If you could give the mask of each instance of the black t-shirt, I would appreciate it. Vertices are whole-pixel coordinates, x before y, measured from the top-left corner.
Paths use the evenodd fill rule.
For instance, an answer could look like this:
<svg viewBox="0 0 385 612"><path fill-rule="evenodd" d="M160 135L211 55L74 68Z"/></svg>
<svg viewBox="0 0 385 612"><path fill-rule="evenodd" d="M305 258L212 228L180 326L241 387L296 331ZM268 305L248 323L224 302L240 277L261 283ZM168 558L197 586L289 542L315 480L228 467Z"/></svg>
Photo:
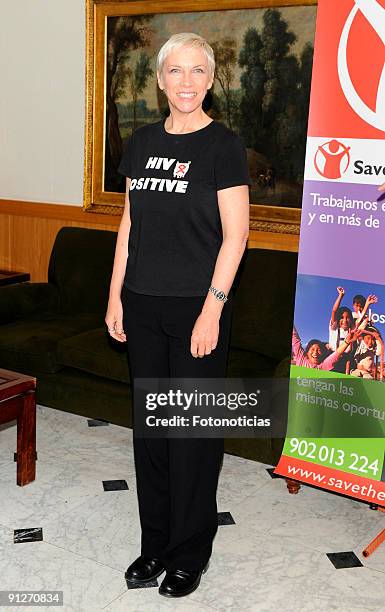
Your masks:
<svg viewBox="0 0 385 612"><path fill-rule="evenodd" d="M177 296L205 296L210 286L217 257L223 238L216 191L226 188L249 183L248 169L245 149L239 137L224 125L215 121L195 132L183 134L169 134L164 127L164 119L156 123L144 126L136 130L127 142L119 168L120 173L132 180L129 194L131 225L129 237L127 265L124 284L134 292L152 295Z"/></svg>

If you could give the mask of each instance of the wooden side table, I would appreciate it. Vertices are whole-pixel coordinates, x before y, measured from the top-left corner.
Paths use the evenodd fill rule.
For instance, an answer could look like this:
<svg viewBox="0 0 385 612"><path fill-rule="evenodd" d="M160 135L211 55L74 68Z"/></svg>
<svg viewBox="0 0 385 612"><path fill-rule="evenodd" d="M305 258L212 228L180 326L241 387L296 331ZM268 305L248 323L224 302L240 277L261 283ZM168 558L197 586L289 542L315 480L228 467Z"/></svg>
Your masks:
<svg viewBox="0 0 385 612"><path fill-rule="evenodd" d="M30 280L30 273L18 272L0 270L0 287L3 286L17 283L26 282Z"/></svg>
<svg viewBox="0 0 385 612"><path fill-rule="evenodd" d="M28 376L7 370L0 369L0 424L6 423L11 421L17 419L17 485L23 486L35 480L36 444L36 401L35 397L36 381L34 377Z"/></svg>

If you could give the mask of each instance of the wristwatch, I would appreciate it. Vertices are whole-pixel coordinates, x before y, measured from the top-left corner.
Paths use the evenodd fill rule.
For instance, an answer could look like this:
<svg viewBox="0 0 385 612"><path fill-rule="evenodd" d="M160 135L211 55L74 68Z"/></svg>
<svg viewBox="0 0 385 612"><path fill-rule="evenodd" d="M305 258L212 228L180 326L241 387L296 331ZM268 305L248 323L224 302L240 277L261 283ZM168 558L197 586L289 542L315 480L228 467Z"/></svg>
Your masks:
<svg viewBox="0 0 385 612"><path fill-rule="evenodd" d="M224 292L219 290L212 286L210 286L209 289L209 291L213 293L217 300L222 301L225 303L227 300L228 299Z"/></svg>

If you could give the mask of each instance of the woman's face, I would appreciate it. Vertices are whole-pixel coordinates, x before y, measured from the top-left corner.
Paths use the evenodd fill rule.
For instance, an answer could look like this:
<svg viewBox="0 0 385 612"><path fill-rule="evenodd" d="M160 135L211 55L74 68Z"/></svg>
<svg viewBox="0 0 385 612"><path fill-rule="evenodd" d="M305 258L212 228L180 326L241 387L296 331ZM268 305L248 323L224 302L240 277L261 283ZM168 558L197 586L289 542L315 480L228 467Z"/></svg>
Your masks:
<svg viewBox="0 0 385 612"><path fill-rule="evenodd" d="M157 73L159 87L163 89L168 99L171 111L176 110L182 113L191 113L200 108L204 99L208 89L212 86L213 80L204 51L200 48L184 46L169 53L164 62L161 73Z"/></svg>
<svg viewBox="0 0 385 612"><path fill-rule="evenodd" d="M309 360L312 365L317 365L321 362L322 352L320 345L316 343L315 343L313 344L312 344L308 351L307 356Z"/></svg>

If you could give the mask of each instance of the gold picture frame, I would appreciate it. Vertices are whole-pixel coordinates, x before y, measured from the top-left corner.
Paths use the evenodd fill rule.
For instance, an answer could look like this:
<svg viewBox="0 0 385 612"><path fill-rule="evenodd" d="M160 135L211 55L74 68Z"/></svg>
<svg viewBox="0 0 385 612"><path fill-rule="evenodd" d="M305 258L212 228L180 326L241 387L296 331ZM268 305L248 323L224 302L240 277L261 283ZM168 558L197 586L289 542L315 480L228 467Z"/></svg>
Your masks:
<svg viewBox="0 0 385 612"><path fill-rule="evenodd" d="M86 0L86 81L85 126L84 177L84 210L90 212L121 215L124 204L124 193L104 191L105 147L106 128L107 18L112 17L157 14L187 13L239 9L258 9L312 6L317 5L317 0L220 0L194 0L193 4L187 0ZM265 202L251 203L250 229L266 233L294 235L299 234L301 208L290 207L265 204Z"/></svg>

